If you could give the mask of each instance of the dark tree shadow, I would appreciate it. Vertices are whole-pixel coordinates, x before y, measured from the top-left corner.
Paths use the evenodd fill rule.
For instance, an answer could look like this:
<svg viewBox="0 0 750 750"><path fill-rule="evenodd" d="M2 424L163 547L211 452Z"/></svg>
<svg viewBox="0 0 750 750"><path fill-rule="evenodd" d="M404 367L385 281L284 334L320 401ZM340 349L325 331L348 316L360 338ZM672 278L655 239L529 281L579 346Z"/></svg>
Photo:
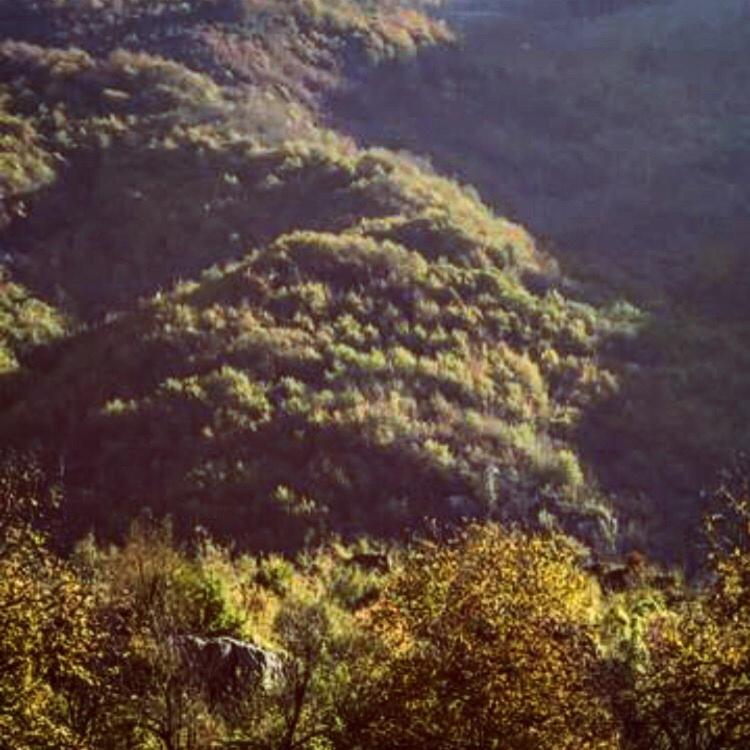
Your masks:
<svg viewBox="0 0 750 750"><path fill-rule="evenodd" d="M593 466L606 491L618 498L623 523L646 525L652 549L665 558L692 567L697 563L701 515L703 508L702 492L714 484L718 472L732 461L733 456L750 445L750 324L719 318L704 318L673 315L652 318L634 337L609 341L607 355L622 379L619 392L594 406L584 416L577 435L579 449L589 465Z"/></svg>

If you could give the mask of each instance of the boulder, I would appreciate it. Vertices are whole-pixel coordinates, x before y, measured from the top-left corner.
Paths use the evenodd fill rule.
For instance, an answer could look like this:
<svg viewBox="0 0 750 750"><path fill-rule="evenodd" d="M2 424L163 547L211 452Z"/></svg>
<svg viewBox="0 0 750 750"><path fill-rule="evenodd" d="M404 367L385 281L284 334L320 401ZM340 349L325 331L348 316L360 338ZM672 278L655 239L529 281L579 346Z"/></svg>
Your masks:
<svg viewBox="0 0 750 750"><path fill-rule="evenodd" d="M180 661L189 679L205 690L211 700L223 699L228 696L245 694L250 690L272 690L280 685L284 678L284 663L278 655L253 643L230 637L202 637L191 634L174 638L174 645Z"/></svg>

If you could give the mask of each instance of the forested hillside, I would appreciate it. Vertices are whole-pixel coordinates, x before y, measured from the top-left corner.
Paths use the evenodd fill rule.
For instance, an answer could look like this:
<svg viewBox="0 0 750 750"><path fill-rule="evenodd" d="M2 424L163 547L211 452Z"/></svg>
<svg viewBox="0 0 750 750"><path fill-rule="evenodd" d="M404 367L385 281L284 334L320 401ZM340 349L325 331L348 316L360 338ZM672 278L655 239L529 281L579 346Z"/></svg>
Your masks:
<svg viewBox="0 0 750 750"><path fill-rule="evenodd" d="M81 15L80 39L89 52L14 41L4 44L5 108L14 126L5 238L11 271L59 310L61 322L53 328L39 302L39 336L59 333L54 345L35 349L6 380L5 444L35 450L67 493L72 539L92 526L104 534L122 533L140 506L173 513L182 528L200 523L259 549L294 549L330 533L394 535L419 523L425 516L525 518L534 523L561 524L589 542L611 550L619 539L617 523L591 472L579 463L572 438L586 408L614 391L617 382L596 357L599 343L633 316L608 316L564 297L554 262L539 251L525 230L493 214L471 190L446 180L406 155L363 149L319 125L319 101L307 101L307 66L283 92L248 67L248 84L223 86L202 57L194 68L141 51L97 49L105 34L85 37L86 24L125 25L122 10ZM258 24L300 44L306 39L297 28L323 28L306 43L323 56L335 51L340 72L451 39L445 27L396 5L367 16L359 6L342 6L339 16L295 4L299 19L249 10L210 26L211 33L246 34L246 53L261 56L270 40ZM198 6L185 22L209 24L219 8ZM147 8L135 5L127 23L151 19ZM332 40L342 32L358 40L339 50ZM54 28L64 10L78 22L73 6L46 15Z"/></svg>
<svg viewBox="0 0 750 750"><path fill-rule="evenodd" d="M528 227L549 246L565 272L592 282L586 291L594 299L625 299L642 309L641 327L635 336L610 342L621 384L617 394L590 413L580 434L582 449L612 492L643 493L672 517L692 506L697 487L705 485L727 456L748 444L748 294L747 211L749 177L750 69L746 52L750 43L745 2L682 0L647 2L565 2L479 0L444 4L440 12L457 31L457 43L427 50L414 61L383 64L335 95L332 106L342 127L366 140L426 155L436 167L476 186L485 200Z"/></svg>
<svg viewBox="0 0 750 750"><path fill-rule="evenodd" d="M750 741L750 462L750 260L746 241L750 154L750 25L739 0L79 0L0 0L0 750L746 750Z"/></svg>
<svg viewBox="0 0 750 750"><path fill-rule="evenodd" d="M71 539L90 527L117 536L142 505L169 512L187 529L198 522L264 548L295 548L332 531L389 535L428 516L511 518L562 526L605 548L641 547L666 558L681 557L699 517L699 492L747 440L748 335L742 241L744 64L741 7L727 0L712 12L690 2L629 4L449 3L440 7L398 2L113 2L2 3L3 242L3 439L6 446L34 450L69 497ZM483 196L438 174L428 162L479 187ZM542 241L505 217L521 218Z"/></svg>
<svg viewBox="0 0 750 750"><path fill-rule="evenodd" d="M384 532L425 514L510 516L551 510L574 517L617 507L623 544L673 556L698 519L698 492L747 440L746 256L743 251L745 65L742 8L729 0L711 7L695 3L448 3L438 8L414 3L229 2L3 3L3 257L6 264L4 430L10 444L35 447L83 505L80 525L121 530L136 507L189 508L185 524L277 507L276 492L290 492L317 508L314 522L294 520L295 537L331 528ZM239 434L221 470L212 463L223 444L210 406L179 447L156 410L167 382L203 377L230 367L275 399L269 422L277 448L253 459L266 468L262 482L245 465L252 442ZM291 377L327 403L328 419L356 435L314 457L287 445L293 429L280 383ZM338 265L364 244L377 255L401 253L427 261L424 289L400 260L386 278L359 278L339 290L338 272L300 265L298 247L326 247ZM239 332L213 331L210 358L192 351L196 322L209 308L220 318L253 312L252 335L273 335L273 370L248 356L240 366L227 354ZM164 338L148 309L189 309L168 331L184 355L169 354L149 341ZM321 358L303 377L279 354L291 334ZM243 262L264 293L251 289L226 300L215 278L242 276L226 262ZM258 255L289 255L296 277L279 282L278 269L256 271ZM211 268L213 296L170 291L176 282L196 282ZM365 400L369 415L336 416L342 396ZM479 189L483 196L445 180L404 148ZM128 405L130 419L93 418L111 403ZM128 352L126 371L98 359L114 349ZM374 468L381 461L412 467L388 473ZM247 532L273 546L277 531ZM506 217L521 219L541 240L534 240ZM144 454L137 463L120 460L137 446ZM116 512L98 500L114 491ZM350 451L369 471L343 459Z"/></svg>
<svg viewBox="0 0 750 750"><path fill-rule="evenodd" d="M745 52L750 41L747 4L737 0L660 0L648 2L565 2L482 0L470 3L448 2L441 11L457 31L457 44L428 49L414 61L395 61L375 68L336 99L344 127L375 141L429 155L435 164L472 182L486 197L556 244L570 267L649 303L690 299L691 305L715 311L722 306L708 291L709 284L747 270L741 237L747 228L744 208L748 195L748 100L750 68ZM740 290L735 286L734 303L742 305Z"/></svg>

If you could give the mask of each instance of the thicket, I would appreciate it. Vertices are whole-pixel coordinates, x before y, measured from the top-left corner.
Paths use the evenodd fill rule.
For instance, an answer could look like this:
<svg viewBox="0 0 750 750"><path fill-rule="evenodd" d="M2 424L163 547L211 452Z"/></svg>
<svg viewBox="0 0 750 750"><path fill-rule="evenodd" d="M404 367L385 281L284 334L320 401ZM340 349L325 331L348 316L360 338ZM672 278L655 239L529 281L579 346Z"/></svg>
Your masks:
<svg viewBox="0 0 750 750"><path fill-rule="evenodd" d="M739 750L749 741L747 672L750 668L748 479L730 474L707 525L711 551L705 584L697 589L677 583L634 555L628 560L624 584L610 587L582 565L579 548L559 533L531 535L493 525L471 525L446 537L424 537L391 552L333 541L294 560L233 554L197 530L190 542L176 543L169 524L142 517L119 546L102 546L85 539L65 560L54 553L38 526L40 512L49 508L50 495L31 464L16 461L3 466L0 518L0 747L16 750L51 748L202 750L221 748L329 748L498 747Z"/></svg>
<svg viewBox="0 0 750 750"><path fill-rule="evenodd" d="M419 49L448 41L453 37L446 26L423 12L421 0L326 0L272 0L266 3L255 0L166 0L106 0L102 2L42 0L19 4L12 0L0 0L0 29L5 37L49 46L78 47L100 58L120 49L137 50L168 57L225 84L251 84L286 98L297 97L311 103L320 91L340 85L347 74L383 60L414 56Z"/></svg>
<svg viewBox="0 0 750 750"><path fill-rule="evenodd" d="M599 283L647 302L680 302L682 295L707 277L742 261L741 235L747 229L741 207L747 198L748 140L746 103L750 86L750 68L740 51L748 46L747 7L737 0L723 0L710 6L698 0L630 4L624 12L584 15L562 11L554 18L524 12L535 4L485 1L471 4L476 16L450 4L443 11L460 31L458 44L427 49L413 61L397 61L368 70L365 79L347 88L331 103L334 112L340 107L339 124L344 131L393 147L429 154L436 164L476 186L495 205L508 206L514 217L554 240L566 265L580 274L591 274Z"/></svg>
<svg viewBox="0 0 750 750"><path fill-rule="evenodd" d="M316 127L311 109L261 86L239 92L181 64L140 52L119 51L106 56L7 42L1 50L8 129L6 258L15 276L61 312L29 304L40 327L33 341L47 340L52 329L44 318L89 324L91 330L46 353L8 341L6 359L39 377L7 379L3 392L23 402L3 421L10 442L41 444L52 466L65 465L72 498L98 496L100 488L116 487L115 512L84 502L99 524L122 531L134 507L158 501L207 522L244 513L240 528L253 539L256 514L270 513L279 528L295 527L294 543L324 527L389 531L424 514L556 517L562 507L587 538L615 533L591 467L621 494L614 498L625 540L642 547L644 533L668 556L695 521L697 490L737 443L736 395L744 386L740 366L729 389L716 388L726 358L743 359L741 338L709 365L697 346L695 367L685 368L685 341L693 344L692 328L668 328L624 305L605 310L579 305L549 290L565 283L523 230L491 213L471 192L435 175L426 164L381 150L361 150L340 136ZM112 320L143 298L263 247L284 266L299 263L298 277L260 298L250 288L226 301L215 284L216 320L252 308L258 335L280 338L265 356L273 368L229 355L235 332L211 332L211 356L191 354L190 315L204 315L209 304L167 294L162 306L191 310L170 325L179 350L143 342L164 337L152 315L129 312L128 323ZM234 428L224 441L216 417L224 408L214 395L204 400L205 415L188 438L182 429L198 402L167 396L159 382L221 376L228 367L277 399L266 422L257 426L253 404L248 405L252 439ZM289 336L317 352L318 362L304 371L283 352ZM125 372L99 365L110 346L130 352ZM275 469L253 479L247 456L256 442L263 448L251 466L270 456ZM273 498L301 492L307 511L290 520L290 506ZM255 261L247 266L263 286L281 269ZM9 286L9 327L21 329L17 298ZM352 271L355 256L392 271ZM280 391L284 377L301 381L294 399ZM117 468L130 449L139 457L135 472ZM298 446L322 432L321 449L309 451ZM311 429L309 420L322 410L329 411L324 424ZM92 342L134 336L138 345ZM701 426L708 412L714 425L709 440ZM114 419L120 404L130 404L129 418ZM357 512L338 512L352 494ZM344 282L352 288L346 304L338 300ZM291 422L286 404L304 403ZM606 451L614 434L621 451ZM138 369L154 370L146 385ZM178 416L156 427L164 412ZM264 545L279 535L266 529ZM428 266L413 270L416 255Z"/></svg>
<svg viewBox="0 0 750 750"><path fill-rule="evenodd" d="M635 546L697 565L698 551L685 532L696 523L696 487L747 437L744 255L717 240L717 259L668 289L671 313L645 314L625 303L594 306L578 297L603 298L566 280L524 229L490 210L477 196L409 155L364 147L321 127L332 92L379 63L377 81L393 83L389 60L412 58L405 80L410 103L425 109L405 123L388 86L368 94L394 143L416 124L420 151L449 147L459 160L441 164L514 183L555 205L571 190L583 213L608 198L598 158L616 152L626 209L665 193L657 179L633 199L646 167L618 155L640 127L694 95L673 85L674 59L642 37L661 9L621 14L633 42L604 70L571 43L560 71L518 41L519 26L504 26L505 43L418 57L452 35L411 2L302 2L0 1L0 49L0 407L0 447L36 448L39 462L11 454L0 468L0 750L343 750L391 747L630 750L744 750L749 744L750 494L745 471L728 472L708 511L704 575L688 585L634 553L623 562L611 554ZM747 83L743 65L721 74L714 110L660 135L685 137L699 166L698 185L680 180L665 208L686 207L718 185L706 215L719 216L745 166L745 138L734 108ZM606 17L584 28L596 57L620 27ZM632 254L624 278L649 281L660 262ZM743 51L743 26L724 24L726 55ZM562 150L538 138L540 123L567 133ZM626 100L600 81L625 69ZM430 113L449 111L458 123L447 132ZM700 159L719 153L722 182ZM657 138L654 149L668 166L673 153ZM717 83L711 65L692 84ZM612 117L624 117L627 128L604 132ZM693 225L678 221L675 247ZM628 209L612 225L633 229ZM606 495L599 479L624 492Z"/></svg>

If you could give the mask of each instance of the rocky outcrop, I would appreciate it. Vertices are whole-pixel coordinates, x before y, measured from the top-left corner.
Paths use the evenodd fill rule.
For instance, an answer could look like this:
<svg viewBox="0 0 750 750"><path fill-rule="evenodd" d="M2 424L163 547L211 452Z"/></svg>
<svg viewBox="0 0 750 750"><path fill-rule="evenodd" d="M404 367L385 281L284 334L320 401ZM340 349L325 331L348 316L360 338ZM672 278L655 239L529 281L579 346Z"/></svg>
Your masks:
<svg viewBox="0 0 750 750"><path fill-rule="evenodd" d="M272 690L284 681L284 664L280 656L253 643L230 637L202 637L193 635L177 636L173 642L176 653L188 679L204 690L212 702L229 697L243 695L252 690Z"/></svg>

